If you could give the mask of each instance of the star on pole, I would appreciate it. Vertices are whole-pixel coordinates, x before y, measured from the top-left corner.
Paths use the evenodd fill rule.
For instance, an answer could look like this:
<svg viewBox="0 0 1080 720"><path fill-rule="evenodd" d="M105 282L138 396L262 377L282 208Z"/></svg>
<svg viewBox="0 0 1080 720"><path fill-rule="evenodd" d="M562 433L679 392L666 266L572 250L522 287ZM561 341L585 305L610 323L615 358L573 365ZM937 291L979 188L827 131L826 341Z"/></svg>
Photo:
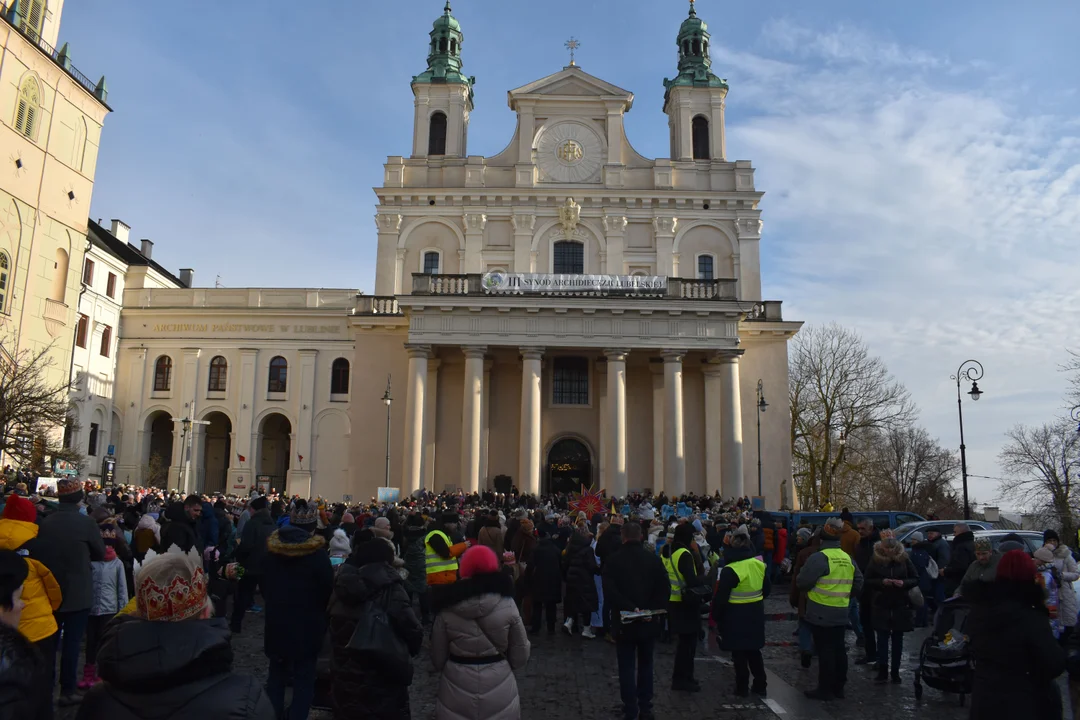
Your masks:
<svg viewBox="0 0 1080 720"><path fill-rule="evenodd" d="M570 52L570 66L575 66L575 54L577 49L581 47L581 42L572 36L564 45Z"/></svg>

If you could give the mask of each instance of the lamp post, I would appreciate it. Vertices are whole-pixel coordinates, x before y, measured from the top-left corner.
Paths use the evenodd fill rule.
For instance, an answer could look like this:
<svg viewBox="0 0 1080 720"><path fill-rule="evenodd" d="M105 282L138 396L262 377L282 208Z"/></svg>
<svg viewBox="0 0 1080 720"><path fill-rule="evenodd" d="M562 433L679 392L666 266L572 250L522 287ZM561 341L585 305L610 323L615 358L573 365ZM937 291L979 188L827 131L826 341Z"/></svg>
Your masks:
<svg viewBox="0 0 1080 720"><path fill-rule="evenodd" d="M763 391L763 382L760 378L757 383L757 458L758 492L759 497L763 496L762 477L761 429L761 414L768 408Z"/></svg>
<svg viewBox="0 0 1080 720"><path fill-rule="evenodd" d="M956 381L958 412L960 435L960 444L964 513L964 520L970 520L970 509L968 495L968 476L966 462L966 450L963 427L961 382L971 381L971 388L968 393L974 401L978 401L982 394L976 381L983 378L983 366L977 360L968 360L960 365L956 373L950 377Z"/></svg>
<svg viewBox="0 0 1080 720"><path fill-rule="evenodd" d="M391 412L392 397L391 392L391 375L388 374L388 379L386 388L382 400L386 407L386 448L385 471L385 487L390 487L390 434Z"/></svg>

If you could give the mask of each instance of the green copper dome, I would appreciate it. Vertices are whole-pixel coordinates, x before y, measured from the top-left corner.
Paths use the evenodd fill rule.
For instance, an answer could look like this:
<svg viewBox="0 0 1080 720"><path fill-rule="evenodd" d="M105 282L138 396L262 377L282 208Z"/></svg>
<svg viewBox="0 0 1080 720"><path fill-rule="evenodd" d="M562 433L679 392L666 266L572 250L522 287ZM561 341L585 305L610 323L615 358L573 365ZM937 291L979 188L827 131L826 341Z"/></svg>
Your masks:
<svg viewBox="0 0 1080 720"><path fill-rule="evenodd" d="M460 24L453 16L449 0L446 1L443 14L434 23L430 36L429 51L426 70L413 78L413 83L453 83L467 85L470 89L475 81L475 77L466 77L461 72L462 64L461 50L463 42L463 35Z"/></svg>
<svg viewBox="0 0 1080 720"><path fill-rule="evenodd" d="M673 79L665 79L664 84L667 91L665 95L665 104L672 88L680 86L703 87L717 87L728 88L726 80L720 78L711 71L710 43L711 39L706 23L697 16L693 0L691 0L689 16L681 25L677 41L679 52L679 74Z"/></svg>

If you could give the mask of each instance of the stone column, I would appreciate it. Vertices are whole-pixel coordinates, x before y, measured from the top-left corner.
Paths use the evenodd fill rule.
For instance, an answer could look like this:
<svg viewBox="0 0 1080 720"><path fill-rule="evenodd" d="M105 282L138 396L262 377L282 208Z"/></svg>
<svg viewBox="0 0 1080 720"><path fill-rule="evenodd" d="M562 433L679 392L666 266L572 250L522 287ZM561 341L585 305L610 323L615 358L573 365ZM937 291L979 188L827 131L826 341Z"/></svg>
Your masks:
<svg viewBox="0 0 1080 720"><path fill-rule="evenodd" d="M487 220L486 214L478 211L470 210L465 213L463 220L465 231L465 249L464 262L459 272L464 273L484 273L483 251L483 236Z"/></svg>
<svg viewBox="0 0 1080 720"><path fill-rule="evenodd" d="M625 497L627 493L626 436L626 357L629 351L624 349L605 350L608 361L608 375L609 439L607 450L609 454L607 469L609 481L608 492L613 497Z"/></svg>
<svg viewBox="0 0 1080 720"><path fill-rule="evenodd" d="M400 230L404 217L398 213L380 213L374 217L378 229L377 251L377 259L380 267L385 268L394 267L398 271L392 276L384 272L376 279L375 295L395 295L398 291L398 284L401 268L398 264L403 258L399 253L397 248ZM427 139L425 134L425 144Z"/></svg>
<svg viewBox="0 0 1080 720"><path fill-rule="evenodd" d="M602 219L605 232L606 245L607 251L605 273L620 275L624 273L624 256L625 234L628 222L626 215L605 214Z"/></svg>
<svg viewBox="0 0 1080 720"><path fill-rule="evenodd" d="M723 394L720 365L713 360L702 365L704 377L705 405L705 446L706 490L709 496L718 491L727 498L723 482L722 413Z"/></svg>
<svg viewBox="0 0 1080 720"><path fill-rule="evenodd" d="M652 416L653 438L653 495L658 495L665 490L664 464L665 442L664 385L664 366L661 358L650 359L650 367L652 382Z"/></svg>
<svg viewBox="0 0 1080 720"><path fill-rule="evenodd" d="M479 486L481 439L481 426L484 358L487 347L466 346L462 348L465 357L462 417L461 485L467 493L478 492Z"/></svg>
<svg viewBox="0 0 1080 720"><path fill-rule="evenodd" d="M428 360L431 356L431 346L419 345L405 345L409 356L403 445L404 454L401 495L405 496L419 489L422 477L423 443L423 433L425 413L425 393L428 370Z"/></svg>
<svg viewBox="0 0 1080 720"><path fill-rule="evenodd" d="M685 456L684 443L683 416L682 367L683 351L668 351L663 354L664 365L665 413L666 420L665 437L665 452L664 465L667 476L666 488L670 497L679 497L686 492Z"/></svg>
<svg viewBox="0 0 1080 720"><path fill-rule="evenodd" d="M441 363L439 359L430 359L427 365L427 385L425 391L424 447L423 469L421 487L429 490L438 491L435 487L435 471L437 415L438 372Z"/></svg>
<svg viewBox="0 0 1080 720"><path fill-rule="evenodd" d="M542 348L532 347L522 347L521 351L523 362L522 376L518 487L523 492L539 495L541 474L541 396Z"/></svg>
<svg viewBox="0 0 1080 720"><path fill-rule="evenodd" d="M743 497L744 490L741 401L739 371L739 354L729 354L720 357L720 375L722 399L721 414L723 469L723 487L722 494L726 497Z"/></svg>
<svg viewBox="0 0 1080 720"><path fill-rule="evenodd" d="M481 446L480 477L485 482L485 489L488 488L488 482L490 478L489 469L490 415L490 406L492 390L491 379L491 373L494 363L493 359L485 359L483 370L483 388L481 414Z"/></svg>
<svg viewBox="0 0 1080 720"><path fill-rule="evenodd" d="M654 217L654 232L656 244L656 274L663 276L674 276L674 242L678 221L674 216Z"/></svg>
<svg viewBox="0 0 1080 720"><path fill-rule="evenodd" d="M531 264L531 249L536 220L536 215L530 212L520 212L512 215L511 219L514 231L514 257L513 266L507 269L512 272L530 272Z"/></svg>

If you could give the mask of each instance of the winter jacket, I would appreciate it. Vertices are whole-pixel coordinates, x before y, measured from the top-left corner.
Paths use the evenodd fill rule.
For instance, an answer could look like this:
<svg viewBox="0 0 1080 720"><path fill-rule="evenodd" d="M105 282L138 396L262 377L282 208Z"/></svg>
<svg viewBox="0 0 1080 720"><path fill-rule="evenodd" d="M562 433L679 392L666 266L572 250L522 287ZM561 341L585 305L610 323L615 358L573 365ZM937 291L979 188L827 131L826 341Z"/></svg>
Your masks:
<svg viewBox="0 0 1080 720"><path fill-rule="evenodd" d="M322 646L326 628L326 608L333 589L334 575L323 538L293 525L275 531L269 538L260 583L264 600L265 614L264 651L268 658L291 659L305 659L317 656Z"/></svg>
<svg viewBox="0 0 1080 720"><path fill-rule="evenodd" d="M104 559L105 547L99 528L92 518L81 514L76 503L62 501L55 512L41 520L35 552L37 558L53 573L62 593L62 601L58 611L65 612L89 609L93 602L93 591L91 562Z"/></svg>
<svg viewBox="0 0 1080 720"><path fill-rule="evenodd" d="M619 621L621 611L638 609L651 610L667 609L671 586L661 559L639 542L623 543L622 548L609 558L603 571L603 586L605 603L610 605L613 631L618 636L647 639L658 637L661 623L655 621L623 623Z"/></svg>
<svg viewBox="0 0 1080 720"><path fill-rule="evenodd" d="M974 685L971 697L971 720L998 720L1002 718L1059 718L1062 713L1060 696L1054 679L1065 670L1066 652L1053 638L1040 587L1033 582L1023 583L997 581L969 583L961 592L973 605L964 629L970 638L971 653L975 663Z"/></svg>
<svg viewBox="0 0 1080 720"><path fill-rule="evenodd" d="M839 539L823 537L818 551L809 556L795 580L797 586L800 591L809 592L815 585L818 579L827 575L830 569L828 557L821 550L841 548ZM846 626L848 622L848 608L825 606L807 599L804 617L806 621L815 625L827 627ZM863 575L856 564L850 597L858 597L862 591L864 580Z"/></svg>
<svg viewBox="0 0 1080 720"><path fill-rule="evenodd" d="M30 642L35 643L52 636L59 629L53 614L62 605L62 595L59 584L49 569L39 560L35 559L39 526L34 523L10 519L0 519L0 549L19 551L24 557L28 565L28 576L24 584L22 598L26 605L21 614L18 629Z"/></svg>
<svg viewBox="0 0 1080 720"><path fill-rule="evenodd" d="M924 542L913 545L909 552L909 557L916 570L918 581L918 585L925 598L932 597L932 585L934 578L931 578L928 572L928 568L931 557L927 549L927 544Z"/></svg>
<svg viewBox="0 0 1080 720"><path fill-rule="evenodd" d="M44 716L46 699L50 696L49 690L52 679L47 674L47 665L39 652L24 635L14 628L0 622L0 720L33 720Z"/></svg>
<svg viewBox="0 0 1080 720"><path fill-rule="evenodd" d="M181 622L157 622L121 615L106 626L97 657L97 671L103 681L88 691L77 715L76 720L233 720L274 720L274 711L257 678L232 672L233 654L229 643L230 635L226 619L192 620Z"/></svg>
<svg viewBox="0 0 1080 720"><path fill-rule="evenodd" d="M844 521L844 525L843 530L840 536L840 546L854 561L857 546L861 540L861 536L849 521Z"/></svg>
<svg viewBox="0 0 1080 720"><path fill-rule="evenodd" d="M790 585L789 594L789 604L796 609L799 619L803 618L805 614L807 595L806 591L800 589L794 579L798 577L808 558L820 548L816 541L811 541L811 543L805 546L796 546L797 553L792 568L792 576L793 580Z"/></svg>
<svg viewBox="0 0 1080 720"><path fill-rule="evenodd" d="M169 521L162 527L160 547L166 552L171 545L176 545L184 552L188 552L192 547L196 547L201 556L204 547L196 531L197 527L195 522L186 514L182 501L169 502L163 516Z"/></svg>
<svg viewBox="0 0 1080 720"><path fill-rule="evenodd" d="M568 544L562 560L566 569L566 591L564 603L564 613L569 617L575 613L590 613L598 610L599 602L594 577L600 573L589 538L575 531Z"/></svg>
<svg viewBox="0 0 1080 720"><path fill-rule="evenodd" d="M424 552L424 539L428 532L423 526L411 526L407 525L403 531L404 566L408 573L405 583L406 588L413 593L422 593L427 590L426 571L426 564Z"/></svg>
<svg viewBox="0 0 1080 720"><path fill-rule="evenodd" d="M984 564L980 563L977 559L970 564L964 575L961 585L957 590L961 592L963 586L970 582L993 582L996 578L998 563L1002 555L998 550L992 553L988 563Z"/></svg>
<svg viewBox="0 0 1080 720"><path fill-rule="evenodd" d="M220 528L219 521L212 504L208 502L203 502L201 515L197 523L197 531L200 547L204 548L209 547L217 547L219 543ZM226 548L221 548L223 552Z"/></svg>
<svg viewBox="0 0 1080 720"><path fill-rule="evenodd" d="M597 538L595 553L599 559L602 569L608 558L621 548L621 525L611 524L606 531Z"/></svg>
<svg viewBox="0 0 1080 720"><path fill-rule="evenodd" d="M934 541L927 540L928 548L931 557L941 570L945 569L949 563L951 558L951 550L948 542L944 537L939 535Z"/></svg>
<svg viewBox="0 0 1080 720"><path fill-rule="evenodd" d="M539 541L532 553L532 562L527 565L525 584L532 597L534 602L559 602L562 598L562 583L561 560L560 552L552 540L548 537L543 537Z"/></svg>
<svg viewBox="0 0 1080 720"><path fill-rule="evenodd" d="M437 613L431 637L431 652L434 668L441 673L435 713L436 720L517 720L521 715L517 686L513 671L524 667L530 655L530 644L513 598L513 584L504 573L478 574L453 584L432 588L432 608ZM483 664L462 663L455 659L500 658Z"/></svg>
<svg viewBox="0 0 1080 720"><path fill-rule="evenodd" d="M460 557L468 548L464 541L450 545L439 535L433 535L427 543L436 554L445 559L456 558ZM430 586L454 583L458 578L457 571L453 569L436 573L426 574L426 560L425 563L425 575L426 583ZM425 537L437 528L449 536L443 528L433 527L425 533Z"/></svg>
<svg viewBox="0 0 1080 720"><path fill-rule="evenodd" d="M370 718L374 720L408 719L410 715L408 684L384 671L381 664L346 648L369 601L378 607L386 606L391 625L397 635L406 645L411 655L418 653L423 642L423 629L416 617L399 573L385 562L375 562L358 567L350 563L341 566L336 577L328 611L332 652L332 690L336 717Z"/></svg>
<svg viewBox="0 0 1080 720"><path fill-rule="evenodd" d="M974 534L970 531L966 531L955 536L952 544L949 562L944 566L945 572L944 578L946 597L952 596L959 587L969 566L975 561Z"/></svg>
<svg viewBox="0 0 1080 720"><path fill-rule="evenodd" d="M105 560L92 562L92 571L94 594L93 603L90 610L90 615L95 616L115 615L126 605L129 599L125 570L122 562L116 556L112 548L107 548Z"/></svg>
<svg viewBox="0 0 1080 720"><path fill-rule="evenodd" d="M729 602L731 592L739 585L739 578L734 570L725 566L719 573L712 603L711 616L716 625L721 649L726 651L745 650L761 650L765 645L765 624L764 601L744 604L733 604ZM729 548L724 551L727 565L754 557L754 550L750 548ZM771 590L771 585L767 572L762 589L764 597L768 597Z"/></svg>
<svg viewBox="0 0 1080 720"><path fill-rule="evenodd" d="M773 562L776 566L783 562L787 554L788 532L784 527L775 530L776 536L775 548L773 554Z"/></svg>
<svg viewBox="0 0 1080 720"><path fill-rule="evenodd" d="M690 588L703 586L704 582L703 567L700 567L696 549L686 547L674 542L665 544L661 557L670 558L678 549L685 549L689 552L680 554L677 569L684 582L682 598L679 602L668 602L668 622L670 631L676 635L690 634L697 635L701 628L701 603L698 596L690 592Z"/></svg>
<svg viewBox="0 0 1080 720"><path fill-rule="evenodd" d="M867 567L864 578L864 592L871 592L872 625L875 630L909 632L913 630L913 623L909 591L918 585L917 568L901 549L898 557L890 557L885 553L883 548L879 547L875 550L873 558ZM886 579L903 581L903 587L883 584Z"/></svg>
<svg viewBox="0 0 1080 720"><path fill-rule="evenodd" d="M1059 590L1059 620L1064 627L1076 627L1080 610L1078 606L1078 599L1074 590L1072 583L1080 578L1080 572L1068 546L1060 544L1054 549L1054 565L1057 569L1061 580L1061 586Z"/></svg>
<svg viewBox="0 0 1080 720"><path fill-rule="evenodd" d="M276 527L267 508L257 512L248 519L241 534L241 539L236 551L235 557L245 569L245 574L257 577L263 575L263 562L267 554L267 543L271 534L275 531Z"/></svg>

